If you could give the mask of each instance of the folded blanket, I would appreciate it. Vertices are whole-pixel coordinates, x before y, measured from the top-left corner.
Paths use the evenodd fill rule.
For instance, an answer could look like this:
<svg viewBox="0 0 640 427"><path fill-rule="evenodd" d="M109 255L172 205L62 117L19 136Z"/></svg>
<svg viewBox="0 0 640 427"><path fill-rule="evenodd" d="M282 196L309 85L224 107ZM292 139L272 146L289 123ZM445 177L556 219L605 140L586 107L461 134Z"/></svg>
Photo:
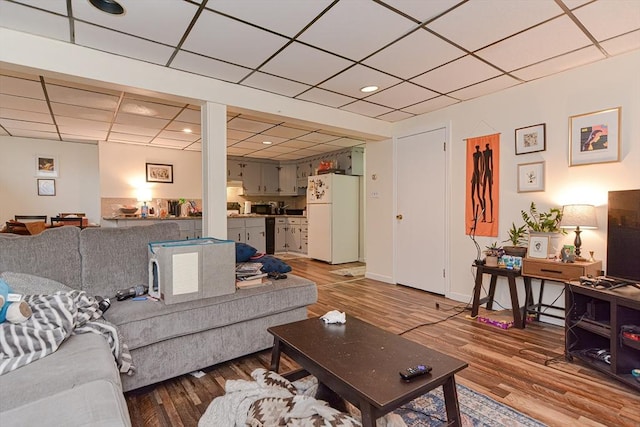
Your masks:
<svg viewBox="0 0 640 427"><path fill-rule="evenodd" d="M29 295L24 298L34 312L31 318L24 322L17 324L4 323L0 324L0 375L11 371L55 352L64 341L72 335L84 333L96 333L102 335L107 341L120 371L132 376L135 371L127 345L123 342L115 326L101 318L102 314L94 297L88 297L84 291L73 290L68 292L59 292L49 295Z"/></svg>

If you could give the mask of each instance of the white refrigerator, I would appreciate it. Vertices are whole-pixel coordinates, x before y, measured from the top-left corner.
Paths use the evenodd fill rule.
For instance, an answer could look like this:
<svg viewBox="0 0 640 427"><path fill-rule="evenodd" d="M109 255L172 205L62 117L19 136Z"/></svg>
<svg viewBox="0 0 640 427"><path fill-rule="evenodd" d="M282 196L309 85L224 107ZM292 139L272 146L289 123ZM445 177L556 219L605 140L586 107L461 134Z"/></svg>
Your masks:
<svg viewBox="0 0 640 427"><path fill-rule="evenodd" d="M308 176L307 201L308 236L308 257L334 264L358 261L359 251L359 176L332 174Z"/></svg>

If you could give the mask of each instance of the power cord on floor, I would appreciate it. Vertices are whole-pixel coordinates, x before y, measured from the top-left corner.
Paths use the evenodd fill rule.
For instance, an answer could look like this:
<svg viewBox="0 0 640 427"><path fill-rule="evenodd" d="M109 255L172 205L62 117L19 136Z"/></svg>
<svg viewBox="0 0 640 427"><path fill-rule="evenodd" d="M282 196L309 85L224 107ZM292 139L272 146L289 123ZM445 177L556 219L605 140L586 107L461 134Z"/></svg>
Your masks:
<svg viewBox="0 0 640 427"><path fill-rule="evenodd" d="M448 316L446 318L431 322L422 323L415 326L411 328L399 333L398 335L403 335L414 330L424 326L429 326L438 324L444 322L465 312L470 305L471 301L465 305L462 309L455 312L455 313Z"/></svg>
<svg viewBox="0 0 640 427"><path fill-rule="evenodd" d="M398 408L398 410L402 410L422 415L437 421L445 424L448 422L447 421L441 418L422 410L405 406L402 406Z"/></svg>

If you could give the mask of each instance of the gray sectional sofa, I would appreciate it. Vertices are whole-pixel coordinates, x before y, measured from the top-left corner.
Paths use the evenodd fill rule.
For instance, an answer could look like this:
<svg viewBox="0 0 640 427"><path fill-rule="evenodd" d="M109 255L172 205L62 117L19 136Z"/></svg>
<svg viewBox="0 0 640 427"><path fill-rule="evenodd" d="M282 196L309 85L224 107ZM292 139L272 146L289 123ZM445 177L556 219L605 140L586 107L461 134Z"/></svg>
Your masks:
<svg viewBox="0 0 640 427"><path fill-rule="evenodd" d="M317 290L314 283L294 275L266 286L239 290L232 294L169 305L159 301L115 301L115 290L148 283L148 242L179 239L179 229L176 223L169 222L128 228L89 228L63 227L49 230L35 236L20 236L0 234L0 274L7 272L24 273L53 280L84 291L91 296L112 297L112 305L103 317L118 327L131 352L136 371L133 376L119 375L114 359L105 340L101 336L92 334L73 335L52 355L0 376L0 420L2 425L45 425L47 420L55 420L55 425L129 425L130 421L123 392L135 389L270 347L273 339L266 331L269 326L300 320L307 317L307 306L317 301Z"/></svg>

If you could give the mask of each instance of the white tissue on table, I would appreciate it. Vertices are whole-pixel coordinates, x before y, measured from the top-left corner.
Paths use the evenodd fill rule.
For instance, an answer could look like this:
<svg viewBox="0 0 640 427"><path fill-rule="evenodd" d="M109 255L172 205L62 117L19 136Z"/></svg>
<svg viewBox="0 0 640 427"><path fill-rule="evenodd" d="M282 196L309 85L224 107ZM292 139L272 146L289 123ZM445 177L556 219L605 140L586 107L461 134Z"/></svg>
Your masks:
<svg viewBox="0 0 640 427"><path fill-rule="evenodd" d="M336 310L333 310L328 312L320 318L326 323L339 323L343 324L346 323L346 315L344 312L340 312Z"/></svg>

